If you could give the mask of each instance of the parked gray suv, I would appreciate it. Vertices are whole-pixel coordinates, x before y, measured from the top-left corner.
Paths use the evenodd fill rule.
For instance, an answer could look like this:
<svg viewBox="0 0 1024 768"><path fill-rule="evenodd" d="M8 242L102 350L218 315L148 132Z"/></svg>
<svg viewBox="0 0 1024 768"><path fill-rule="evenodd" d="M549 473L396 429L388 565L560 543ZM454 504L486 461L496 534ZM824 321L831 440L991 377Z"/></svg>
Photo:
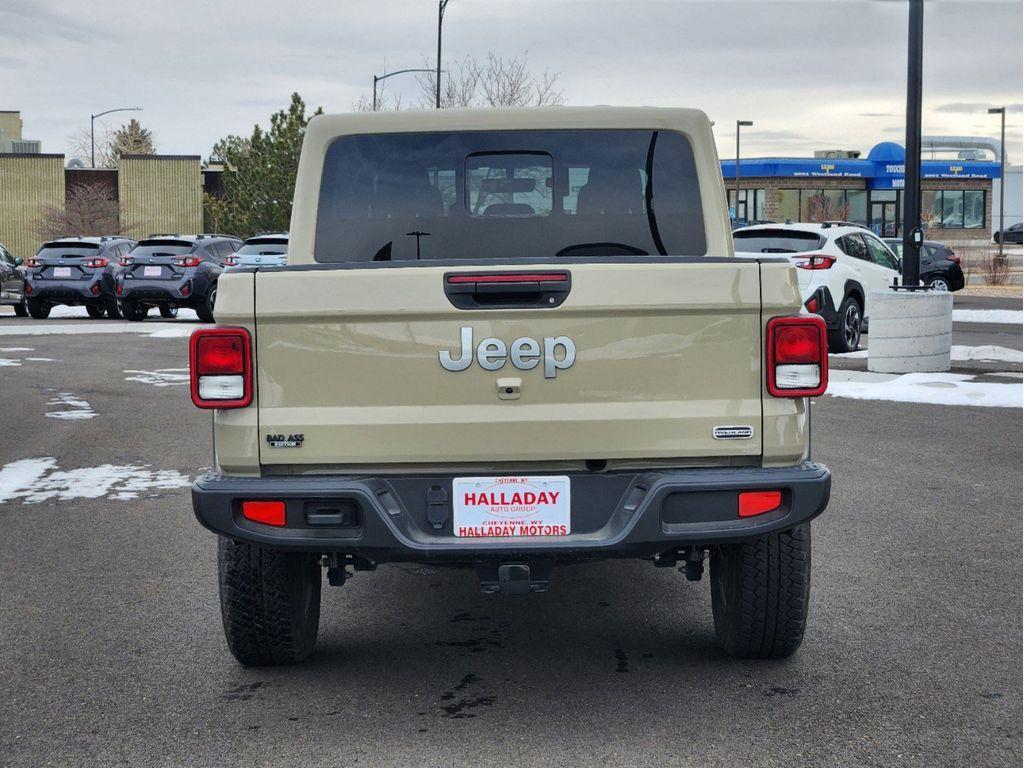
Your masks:
<svg viewBox="0 0 1024 768"><path fill-rule="evenodd" d="M139 242L122 263L123 268L117 276L116 293L122 314L127 320L142 321L151 307L157 307L164 318L175 318L179 307L192 307L203 322L213 322L218 280L229 257L242 246L241 239L228 235L210 234L187 235L173 234L152 235Z"/></svg>
<svg viewBox="0 0 1024 768"><path fill-rule="evenodd" d="M91 318L98 319L107 316L114 318L120 317L115 297L115 282L120 260L130 251L135 241L122 236L60 238L44 243L27 264L28 268L24 286L25 304L29 315L36 319L46 319L55 305L84 306Z"/></svg>

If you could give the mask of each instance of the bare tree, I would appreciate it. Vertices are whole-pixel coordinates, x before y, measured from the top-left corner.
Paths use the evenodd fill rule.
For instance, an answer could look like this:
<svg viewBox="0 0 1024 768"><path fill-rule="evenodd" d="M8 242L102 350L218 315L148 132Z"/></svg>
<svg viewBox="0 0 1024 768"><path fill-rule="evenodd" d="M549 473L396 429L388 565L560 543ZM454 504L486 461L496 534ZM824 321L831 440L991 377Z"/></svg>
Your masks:
<svg viewBox="0 0 1024 768"><path fill-rule="evenodd" d="M808 221L813 222L838 221L845 221L849 214L849 202L838 204L833 199L820 192L808 197Z"/></svg>
<svg viewBox="0 0 1024 768"><path fill-rule="evenodd" d="M490 53L484 63L470 55L457 62L449 62L442 73L441 88L441 107L448 108L482 106L503 107L544 106L565 104L564 93L556 88L560 75L546 70L538 76L531 72L528 65L528 55L525 51L522 57L503 58ZM436 75L432 71L418 77L421 92L420 106L431 107L435 105Z"/></svg>
<svg viewBox="0 0 1024 768"><path fill-rule="evenodd" d="M51 240L62 236L83 235L101 235L130 234L133 227L125 225L120 216L119 204L112 191L104 184L82 184L68 188L66 196L66 204L62 206L47 206L43 208L35 225L36 234L43 240Z"/></svg>
<svg viewBox="0 0 1024 768"><path fill-rule="evenodd" d="M95 138L95 168L111 168L116 166L116 159L113 153L114 131L105 127L96 129ZM76 158L82 161L87 167L91 167L91 149L90 132L88 128L83 127L69 136L67 140L67 146L69 159Z"/></svg>

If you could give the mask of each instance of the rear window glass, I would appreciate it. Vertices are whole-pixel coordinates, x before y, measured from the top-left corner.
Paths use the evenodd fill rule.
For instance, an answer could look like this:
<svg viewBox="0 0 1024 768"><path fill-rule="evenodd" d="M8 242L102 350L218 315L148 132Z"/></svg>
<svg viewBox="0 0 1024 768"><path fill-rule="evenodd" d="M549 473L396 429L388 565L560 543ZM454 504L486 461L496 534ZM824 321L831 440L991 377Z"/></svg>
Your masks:
<svg viewBox="0 0 1024 768"><path fill-rule="evenodd" d="M287 240L278 238L274 239L266 238L268 239L250 240L235 252L239 255L270 255L285 254L287 251Z"/></svg>
<svg viewBox="0 0 1024 768"><path fill-rule="evenodd" d="M365 135L342 137L330 144L325 159L319 199L314 256L318 262L347 262L472 259L530 259L569 256L612 258L625 255L704 255L706 248L700 193L693 154L688 140L678 132L643 130L547 130Z"/></svg>
<svg viewBox="0 0 1024 768"><path fill-rule="evenodd" d="M803 232L788 230L758 229L745 231L741 230L733 233L734 247L737 252L754 253L797 253L817 250L825 244L825 237L809 232Z"/></svg>
<svg viewBox="0 0 1024 768"><path fill-rule="evenodd" d="M133 257L139 257L163 255L180 255L190 253L196 245L188 241L168 240L146 240L138 243L130 252Z"/></svg>
<svg viewBox="0 0 1024 768"><path fill-rule="evenodd" d="M94 257L101 247L97 243L73 243L69 244L55 243L47 243L42 246L37 253L37 256L48 257L74 258L79 257Z"/></svg>

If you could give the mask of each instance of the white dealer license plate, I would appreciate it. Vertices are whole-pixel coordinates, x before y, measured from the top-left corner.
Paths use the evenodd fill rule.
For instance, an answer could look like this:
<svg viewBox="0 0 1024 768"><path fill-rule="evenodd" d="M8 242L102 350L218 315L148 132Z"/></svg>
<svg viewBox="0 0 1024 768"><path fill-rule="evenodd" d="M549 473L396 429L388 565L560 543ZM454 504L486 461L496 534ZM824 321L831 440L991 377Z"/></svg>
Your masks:
<svg viewBox="0 0 1024 768"><path fill-rule="evenodd" d="M53 270L53 276L56 278L65 278L71 276L71 267L55 267Z"/></svg>
<svg viewBox="0 0 1024 768"><path fill-rule="evenodd" d="M454 534L458 537L492 537L565 536L570 533L570 479L566 476L503 476L499 477L471 477L455 478L453 482L453 510Z"/></svg>
<svg viewBox="0 0 1024 768"><path fill-rule="evenodd" d="M162 274L162 268L159 266L144 266L144 277L160 277Z"/></svg>

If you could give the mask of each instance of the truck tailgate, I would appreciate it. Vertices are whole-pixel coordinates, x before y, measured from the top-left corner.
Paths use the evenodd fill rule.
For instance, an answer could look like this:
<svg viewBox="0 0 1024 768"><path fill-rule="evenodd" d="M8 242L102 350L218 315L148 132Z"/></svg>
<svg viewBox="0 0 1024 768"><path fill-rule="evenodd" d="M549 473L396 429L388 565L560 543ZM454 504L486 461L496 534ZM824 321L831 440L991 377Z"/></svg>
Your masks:
<svg viewBox="0 0 1024 768"><path fill-rule="evenodd" d="M571 292L557 308L458 309L444 292L446 273L493 271L493 265L288 269L255 274L257 390L261 464L328 467L368 465L527 462L591 460L747 457L761 454L762 331L759 264L751 261L697 258L647 263L566 263L509 267L506 272L564 271L571 274ZM543 363L524 371L508 360L499 370L485 370L476 359L462 371L445 370L439 359L442 350L459 359L462 327L472 328L474 347L490 336L510 347L517 338L569 337L575 345L575 363L546 378ZM721 439L712 432L723 425L753 428L749 439ZM507 399L507 388L518 389L518 399ZM276 448L267 437L283 436Z"/></svg>

